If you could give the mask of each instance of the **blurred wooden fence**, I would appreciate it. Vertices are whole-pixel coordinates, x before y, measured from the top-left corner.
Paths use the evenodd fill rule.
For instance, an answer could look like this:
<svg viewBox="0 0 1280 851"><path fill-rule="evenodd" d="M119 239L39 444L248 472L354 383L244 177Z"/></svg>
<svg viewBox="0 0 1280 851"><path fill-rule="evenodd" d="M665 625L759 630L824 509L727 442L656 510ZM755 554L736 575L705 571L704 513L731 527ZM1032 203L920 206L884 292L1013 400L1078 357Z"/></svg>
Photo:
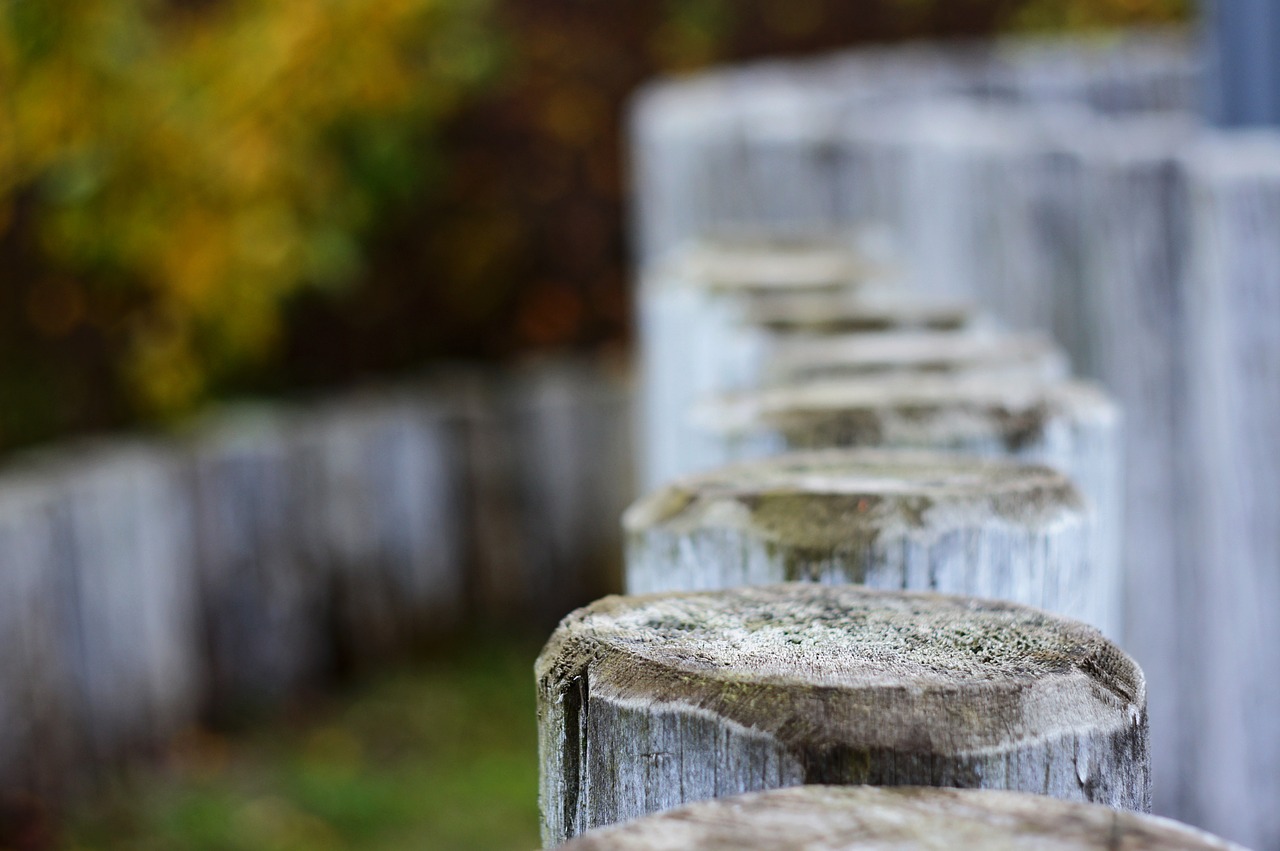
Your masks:
<svg viewBox="0 0 1280 851"><path fill-rule="evenodd" d="M95 769L162 744L205 714L293 696L341 667L369 663L466 625L482 622L547 627L575 607L615 588L621 552L618 517L631 497L629 384L621 370L581 363L553 363L510 372L443 370L419 382L373 389L312 405L242 405L210 415L177 436L153 439L107 439L32 453L9 461L0 473L0 791L56 793Z"/></svg>

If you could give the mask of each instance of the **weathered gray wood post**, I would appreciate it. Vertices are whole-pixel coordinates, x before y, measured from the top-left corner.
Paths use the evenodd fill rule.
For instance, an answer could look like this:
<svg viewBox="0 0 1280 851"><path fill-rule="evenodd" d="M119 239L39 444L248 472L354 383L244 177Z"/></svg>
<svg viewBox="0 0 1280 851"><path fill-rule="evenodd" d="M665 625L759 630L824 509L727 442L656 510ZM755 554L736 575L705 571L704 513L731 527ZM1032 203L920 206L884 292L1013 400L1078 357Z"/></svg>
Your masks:
<svg viewBox="0 0 1280 851"><path fill-rule="evenodd" d="M941 378L924 374L806 382L713 400L698 410L698 421L707 436L697 448L705 453L696 468L705 470L731 461L765 457L790 450L850 447L908 448L955 451L1041 463L1060 470L1073 478L1097 515L1095 544L1100 576L1121 577L1118 559L1120 513L1120 424L1117 410L1103 391L1085 382L1048 382L976 375ZM1121 588L1109 590L1112 607L1120 606ZM1120 623L1118 614L1105 620L1106 624Z"/></svg>
<svg viewBox="0 0 1280 851"><path fill-rule="evenodd" d="M179 457L169 446L106 443L64 451L46 472L54 479L58 502L58 519L54 528L74 600L73 635L79 722L87 735L93 759L102 764L140 750L159 747L197 719L205 685L198 607L191 498Z"/></svg>
<svg viewBox="0 0 1280 851"><path fill-rule="evenodd" d="M860 285L872 272L845 239L834 237L808 239L740 239L699 243L671 260L670 266L643 277L639 295L642 443L640 486L648 489L685 471L686 445L697 436L690 434L685 418L689 409L704 395L734 389L742 384L736 373L749 362L751 341L743 333L747 310L758 292L837 293Z"/></svg>
<svg viewBox="0 0 1280 851"><path fill-rule="evenodd" d="M1071 371L1066 354L1044 335L974 331L935 331L889 332L848 334L775 334L762 341L758 387L824 378L916 372L956 375L968 373L1048 380L1066 379Z"/></svg>
<svg viewBox="0 0 1280 851"><path fill-rule="evenodd" d="M77 713L75 681L74 589L58 544L62 543L55 531L59 502L51 479L38 468L10 463L0 481L0 648L0 781L7 789L42 795L55 794L65 790L74 766L84 766L87 743Z"/></svg>
<svg viewBox="0 0 1280 851"><path fill-rule="evenodd" d="M1092 805L1003 791L901 787L897 788L804 786L703 801L613 827L593 830L563 846L564 851L791 851L856 851L860 849L915 851L943 848L967 851L1054 849L1060 851L1111 851L1120 847L1129 851L1240 851L1244 849L1168 819Z"/></svg>
<svg viewBox="0 0 1280 851"><path fill-rule="evenodd" d="M1123 405L1127 416L1123 476L1126 505L1122 556L1127 570L1125 647L1144 665L1153 697L1153 760L1157 811L1192 818L1198 778L1185 761L1201 725L1191 720L1189 709L1200 701L1201 685L1187 667L1203 640L1188 626L1187 613L1197 606L1190 584L1205 565L1198 550L1196 494L1202 485L1191 472L1192 451L1188 430L1194 417L1186 390L1191 317L1187 304L1186 253L1192 244L1186 179L1177 154L1183 137L1158 133L1123 133L1119 127L1100 127L1073 145L1084 164L1080 189L1085 216L1083 241L1087 323L1092 332L1095 373Z"/></svg>
<svg viewBox="0 0 1280 851"><path fill-rule="evenodd" d="M1185 611L1179 628L1192 639L1185 644L1182 703L1196 712L1186 723L1195 731L1179 742L1188 749L1186 773L1194 779L1197 822L1256 848L1280 848L1280 608L1280 459L1280 334L1280 133L1214 135L1187 154L1195 236L1187 312L1196 319L1188 328L1191 396L1199 421L1186 459L1199 513L1188 520L1198 523L1204 545L1197 569L1183 575L1195 607Z"/></svg>
<svg viewBox="0 0 1280 851"><path fill-rule="evenodd" d="M211 696L218 707L279 699L316 680L331 661L327 615L331 598L330 582L321 565L311 559L306 546L304 514L317 510L315 480L320 468L315 449L296 440L301 420L275 409L239 407L213 420L194 434L191 460L196 517L196 541L202 614L207 632Z"/></svg>
<svg viewBox="0 0 1280 851"><path fill-rule="evenodd" d="M298 441L301 453L313 452L315 463L303 471L315 484L303 492L311 507L301 517L311 562L319 566L333 589L332 612L336 640L350 661L361 662L405 650L424 636L458 627L466 613L464 570L466 562L465 468L459 430L446 411L436 410L414 393L385 390L341 397L314 412Z"/></svg>
<svg viewBox="0 0 1280 851"><path fill-rule="evenodd" d="M1085 622L1111 635L1120 629L1113 593L1121 579L1098 572L1118 565L1097 563L1092 539L1093 519L1074 484L1061 473L1046 467L948 454L864 449L793 453L735 465L680 480L635 503L623 517L627 535L626 586L629 593L714 589L792 581L863 585L885 589L929 590L1008 600L1042 608Z"/></svg>
<svg viewBox="0 0 1280 851"><path fill-rule="evenodd" d="M633 413L630 385L624 371L564 363L544 363L500 381L474 376L457 396L465 407L471 496L469 514L476 559L471 575L473 600L478 614L487 621L515 620L550 627L576 606L619 587L621 536L615 519L634 496L631 460Z"/></svg>
<svg viewBox="0 0 1280 851"><path fill-rule="evenodd" d="M743 306L743 325L762 334L784 336L795 334L823 337L876 332L954 332L977 329L988 330L991 324L988 317L978 314L974 306L966 302L933 298L886 282L884 286L870 286L832 291L809 290L802 292L768 291L756 290Z"/></svg>
<svg viewBox="0 0 1280 851"><path fill-rule="evenodd" d="M1138 810L1150 808L1144 680L1138 666L1093 628L1028 607L970 598L794 583L723 591L606 598L565 618L537 661L543 838L548 847L590 829L702 799L803 783L954 786L1020 790Z"/></svg>

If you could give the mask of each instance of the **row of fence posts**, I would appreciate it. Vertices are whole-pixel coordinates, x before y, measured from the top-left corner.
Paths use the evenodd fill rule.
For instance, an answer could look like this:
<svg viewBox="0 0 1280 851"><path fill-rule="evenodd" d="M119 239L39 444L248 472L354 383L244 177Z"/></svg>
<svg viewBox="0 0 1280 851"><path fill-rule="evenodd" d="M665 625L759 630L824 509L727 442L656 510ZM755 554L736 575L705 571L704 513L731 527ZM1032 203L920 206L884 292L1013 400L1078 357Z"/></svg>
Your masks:
<svg viewBox="0 0 1280 851"><path fill-rule="evenodd" d="M1043 336L1009 332L971 307L914 293L866 258L854 235L739 236L699 242L644 275L640 289L641 397L648 448L641 471L652 490L624 513L626 596L607 597L564 618L537 661L543 840L576 848L786 848L927 847L1128 847L1229 848L1208 834L1149 816L1151 793L1146 681L1138 664L1121 650L1123 565L1119 557L1120 417L1102 389L1067 376L1065 354Z"/></svg>
<svg viewBox="0 0 1280 851"><path fill-rule="evenodd" d="M640 263L649 268L686 239L735 226L800 231L877 223L884 242L897 245L902 274L931 297L974 301L1017 330L1047 329L1066 349L1079 373L1100 382L1124 409L1123 533L1125 648L1142 664L1150 687L1154 810L1260 848L1280 849L1280 572L1280 455L1273 446L1280 423L1280 336L1273 332L1280 289L1280 135L1272 131L1232 132L1206 127L1200 118L1200 60L1195 41L1177 33L1135 33L1090 40L992 42L876 48L816 59L741 66L653 85L638 100L632 118Z"/></svg>
<svg viewBox="0 0 1280 851"><path fill-rule="evenodd" d="M205 719L304 695L335 673L360 668L476 622L549 626L570 609L616 586L603 564L616 563L620 542L614 518L631 497L628 458L631 422L629 381L620 370L562 362L537 365L512 373L460 369L312 404L236 405L166 436L101 439L78 446L61 445L10 459L0 474L0 800L20 793L55 799L128 758L161 749L177 734Z"/></svg>

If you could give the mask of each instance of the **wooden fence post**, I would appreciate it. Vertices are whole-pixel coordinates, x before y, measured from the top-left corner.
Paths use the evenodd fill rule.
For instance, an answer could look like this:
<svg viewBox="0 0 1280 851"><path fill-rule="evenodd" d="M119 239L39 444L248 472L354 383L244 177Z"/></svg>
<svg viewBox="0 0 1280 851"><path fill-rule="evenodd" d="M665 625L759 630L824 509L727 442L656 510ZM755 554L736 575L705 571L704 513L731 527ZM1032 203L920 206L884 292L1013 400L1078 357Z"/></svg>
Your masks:
<svg viewBox="0 0 1280 851"><path fill-rule="evenodd" d="M307 516L319 510L319 446L299 439L300 419L275 409L243 407L232 409L196 433L191 459L196 516L196 539L202 612L208 634L211 699L220 708L280 699L319 679L331 662L328 615L332 583L306 546Z"/></svg>
<svg viewBox="0 0 1280 851"><path fill-rule="evenodd" d="M836 293L858 286L871 272L857 253L837 237L794 240L731 240L697 244L671 262L669 267L643 277L639 297L642 438L641 488L650 488L685 471L686 445L691 438L684 415L702 396L736 387L735 371L750 360L750 340L744 336L745 312L758 293L770 291Z"/></svg>
<svg viewBox="0 0 1280 851"><path fill-rule="evenodd" d="M563 851L859 851L950 849L957 851L987 851L991 849L1055 849L1059 851L1165 851L1245 851L1208 834L1166 819L1093 805L1002 791L958 789L804 786L709 800L638 819L625 825L593 830L563 846Z"/></svg>
<svg viewBox="0 0 1280 851"><path fill-rule="evenodd" d="M60 539L75 603L73 636L79 718L95 761L106 765L138 750L156 749L197 720L203 693L205 672L199 627L192 507L179 453L165 445L108 443L63 451L51 465L61 515L54 531Z"/></svg>
<svg viewBox="0 0 1280 851"><path fill-rule="evenodd" d="M58 501L51 479L39 466L23 462L9 467L0 479L0 648L0 785L7 789L51 797L67 790L70 780L86 764L86 737L79 725L78 706L75 697L74 587L58 548L61 542L55 530Z"/></svg>
<svg viewBox="0 0 1280 851"><path fill-rule="evenodd" d="M708 469L732 461L763 457L791 450L854 447L903 448L956 451L992 457L1008 457L1055 467L1073 478L1097 514L1096 556L1101 576L1122 576L1116 564L1121 518L1119 480L1120 426L1118 410L1100 389L1085 382L1046 382L974 375L943 379L925 374L806 382L713 400L697 411L705 439L696 447L704 454L695 469ZM1120 606L1121 588L1111 590L1111 606ZM1120 623L1118 615L1106 619L1106 623Z"/></svg>
<svg viewBox="0 0 1280 851"><path fill-rule="evenodd" d="M1144 665L1153 697L1153 762L1157 811L1192 817L1198 777L1186 761L1202 726L1190 719L1190 708L1200 701L1201 683L1189 673L1188 661L1196 656L1201 639L1187 624L1187 613L1198 606L1190 587L1205 565L1198 550L1200 481L1191 472L1194 449L1188 437L1193 415L1187 391L1191 326L1196 319L1188 313L1186 257L1195 237L1190 230L1188 187L1177 153L1186 137L1156 133L1125 133L1120 125L1077 139L1074 146L1084 164L1080 189L1085 219L1083 238L1086 323L1091 330L1096 375L1124 406L1127 419L1122 475L1126 500L1122 557L1127 570L1125 647Z"/></svg>
<svg viewBox="0 0 1280 851"><path fill-rule="evenodd" d="M889 332L850 334L779 334L761 342L760 377L755 386L768 386L821 379L912 372L958 375L973 373L1022 379L1058 380L1069 377L1069 361L1064 351L1043 335L1027 333L995 333L964 331Z"/></svg>
<svg viewBox="0 0 1280 851"><path fill-rule="evenodd" d="M465 614L466 517L463 455L458 430L447 410L434 408L407 391L385 389L346 396L323 406L311 418L299 442L315 454L313 507L303 519L310 559L332 583L334 637L345 658L356 663L403 651L420 639L461 625Z"/></svg>
<svg viewBox="0 0 1280 851"><path fill-rule="evenodd" d="M873 450L829 450L788 454L732 466L678 481L637 502L623 517L627 536L627 593L720 589L792 581L866 585L872 588L922 590L1002 599L1043 608L1085 622L1111 635L1119 630L1112 592L1121 580L1099 572L1119 565L1097 563L1092 538L1093 518L1072 481L1047 467L937 453Z"/></svg>
<svg viewBox="0 0 1280 851"><path fill-rule="evenodd" d="M1186 773L1193 779L1198 822L1254 848L1280 848L1280 679L1280 461L1276 451L1280 427L1280 341L1276 325L1280 303L1280 133L1214 134L1186 153L1195 239L1189 262L1193 273L1188 288L1188 360L1192 408L1198 419L1183 464L1195 511L1183 520L1200 524L1203 550L1182 576L1191 605L1184 608L1178 630L1189 638L1179 656L1182 710L1195 709L1187 724L1195 727L1177 743L1188 750Z"/></svg>
<svg viewBox="0 0 1280 851"><path fill-rule="evenodd" d="M606 598L567 617L537 660L543 839L549 847L587 830L696 800L803 783L954 786L1019 790L1137 810L1150 808L1144 684L1139 667L1093 628L1017 604L937 595L796 583L710 592Z"/></svg>

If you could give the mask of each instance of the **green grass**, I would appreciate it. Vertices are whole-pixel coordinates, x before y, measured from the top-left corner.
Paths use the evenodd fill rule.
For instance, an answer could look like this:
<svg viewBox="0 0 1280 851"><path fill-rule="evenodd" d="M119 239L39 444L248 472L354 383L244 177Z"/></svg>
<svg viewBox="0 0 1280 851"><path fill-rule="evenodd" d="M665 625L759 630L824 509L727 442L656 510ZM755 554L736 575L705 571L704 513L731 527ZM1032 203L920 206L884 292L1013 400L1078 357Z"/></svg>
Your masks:
<svg viewBox="0 0 1280 851"><path fill-rule="evenodd" d="M241 735L191 734L175 747L164 767L120 781L69 818L62 849L135 849L143 851L295 851L426 849L453 851L537 848L536 733L532 665L537 648L530 643L483 641L433 655L430 660L371 681Z"/></svg>

